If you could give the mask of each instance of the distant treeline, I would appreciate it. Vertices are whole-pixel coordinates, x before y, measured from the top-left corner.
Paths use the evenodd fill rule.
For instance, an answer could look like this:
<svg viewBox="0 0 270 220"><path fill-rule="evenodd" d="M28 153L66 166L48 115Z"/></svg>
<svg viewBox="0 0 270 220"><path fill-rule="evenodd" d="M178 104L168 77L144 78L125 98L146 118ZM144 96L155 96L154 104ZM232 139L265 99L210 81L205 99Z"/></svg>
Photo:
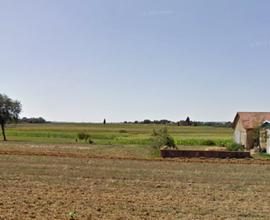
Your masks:
<svg viewBox="0 0 270 220"><path fill-rule="evenodd" d="M191 126L205 126L220 127L232 127L232 122L228 121L230 122L205 122L196 121L192 122Z"/></svg>
<svg viewBox="0 0 270 220"><path fill-rule="evenodd" d="M146 119L142 121L136 121L132 122L124 121L125 124L162 124L168 124L182 126L204 126L221 127L232 127L232 122L211 122L195 121L191 121L189 117L188 116L186 120L182 120L178 121L177 122L164 119L160 120L152 120Z"/></svg>
<svg viewBox="0 0 270 220"><path fill-rule="evenodd" d="M124 121L125 124L155 124L168 125L187 126L203 126L222 127L232 127L232 122L212 122L194 121L190 120L189 116L185 119L187 120L173 121L165 119L159 120L152 120L146 119L142 121ZM24 117L18 120L19 123L50 123L50 122L41 117L32 117L30 118ZM104 118L103 124L106 124L106 120Z"/></svg>
<svg viewBox="0 0 270 220"><path fill-rule="evenodd" d="M23 123L47 123L49 122L44 119L45 118L39 117L34 117L30 118L24 117L18 120L20 121L18 122Z"/></svg>

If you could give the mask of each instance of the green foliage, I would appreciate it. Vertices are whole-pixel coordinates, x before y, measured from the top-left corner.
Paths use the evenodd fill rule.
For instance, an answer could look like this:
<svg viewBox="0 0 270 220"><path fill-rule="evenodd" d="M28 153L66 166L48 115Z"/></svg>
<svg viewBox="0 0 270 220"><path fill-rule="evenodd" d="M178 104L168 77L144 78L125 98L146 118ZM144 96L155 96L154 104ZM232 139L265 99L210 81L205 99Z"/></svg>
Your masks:
<svg viewBox="0 0 270 220"><path fill-rule="evenodd" d="M152 123L151 120L147 119L146 118L143 122L143 124L151 124Z"/></svg>
<svg viewBox="0 0 270 220"><path fill-rule="evenodd" d="M171 137L168 133L168 131L166 127L165 128L156 130L156 129L153 130L152 137L152 143L155 148L159 148L165 146L173 148L176 148L175 142L172 136Z"/></svg>
<svg viewBox="0 0 270 220"><path fill-rule="evenodd" d="M90 137L88 140L89 145L90 144L94 144L94 142Z"/></svg>
<svg viewBox="0 0 270 220"><path fill-rule="evenodd" d="M270 160L270 154L268 154L265 152L261 152L260 151L259 156L264 159Z"/></svg>
<svg viewBox="0 0 270 220"><path fill-rule="evenodd" d="M78 134L76 139L76 143L79 139L79 141L84 141L90 143L88 144L93 144L94 143L89 134L88 134L81 132L79 133Z"/></svg>
<svg viewBox="0 0 270 220"><path fill-rule="evenodd" d="M231 139L208 139L192 138L193 139L187 138L189 139L176 139L176 143L177 145L194 146L198 145L209 146L225 146L233 143L233 140Z"/></svg>
<svg viewBox="0 0 270 220"><path fill-rule="evenodd" d="M18 120L19 115L21 111L21 105L19 101L15 101L9 98L8 96L0 94L0 121L6 123L10 121L17 120Z"/></svg>
<svg viewBox="0 0 270 220"><path fill-rule="evenodd" d="M213 140L207 139L208 140L204 140L202 144L202 145L209 146L215 146L216 144Z"/></svg>
<svg viewBox="0 0 270 220"><path fill-rule="evenodd" d="M47 122L44 118L40 117L36 118L34 117L30 118L24 117L23 118L19 120L19 122L26 123L47 123Z"/></svg>
<svg viewBox="0 0 270 220"><path fill-rule="evenodd" d="M5 128L5 126L8 122L13 121L17 121L19 117L19 115L22 109L21 104L19 101L13 100L8 97L8 96L0 94L0 122L2 130L3 138L4 136L4 141L6 141Z"/></svg>
<svg viewBox="0 0 270 220"><path fill-rule="evenodd" d="M152 124L148 125L138 124L107 124L104 126L101 122L100 124L74 123L47 123L43 124L18 124L15 126L12 124L7 124L7 134L10 138L10 140L28 142L51 143L61 143L72 144L77 137L78 133L90 134L92 140L98 145L143 145L148 146L152 144L152 137L153 129L161 129L165 127L162 125L157 126ZM169 132L174 138L176 145L189 146L193 149L193 145L197 149L198 146L204 146L206 140L210 140L214 141L216 146L224 146L233 142L232 137L234 132L229 128L225 128L182 126L168 125ZM123 131L119 132L124 129L127 133Z"/></svg>
<svg viewBox="0 0 270 220"><path fill-rule="evenodd" d="M79 140L86 140L91 136L85 133L81 132L80 134L79 132L77 136Z"/></svg>
<svg viewBox="0 0 270 220"><path fill-rule="evenodd" d="M152 150L150 154L151 158L159 158L160 156L160 150L156 148L152 148Z"/></svg>
<svg viewBox="0 0 270 220"><path fill-rule="evenodd" d="M233 143L226 145L226 149L229 151L243 151L244 150L243 146L236 143Z"/></svg>
<svg viewBox="0 0 270 220"><path fill-rule="evenodd" d="M128 131L123 129L119 130L119 133L128 133Z"/></svg>

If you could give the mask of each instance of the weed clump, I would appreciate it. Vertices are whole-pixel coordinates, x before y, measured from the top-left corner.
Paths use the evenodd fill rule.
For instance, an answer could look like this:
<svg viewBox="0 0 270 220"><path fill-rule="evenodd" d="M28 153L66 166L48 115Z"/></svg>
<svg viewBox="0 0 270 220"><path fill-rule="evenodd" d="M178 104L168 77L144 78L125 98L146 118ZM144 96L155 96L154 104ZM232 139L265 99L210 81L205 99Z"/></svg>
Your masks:
<svg viewBox="0 0 270 220"><path fill-rule="evenodd" d="M232 144L227 144L226 147L227 150L230 151L243 151L244 149L242 145L235 143L230 143Z"/></svg>
<svg viewBox="0 0 270 220"><path fill-rule="evenodd" d="M84 141L85 143L88 142L89 144L93 144L95 142L91 139L90 135L82 132L77 134L76 142L80 141Z"/></svg>
<svg viewBox="0 0 270 220"><path fill-rule="evenodd" d="M75 220L76 218L77 212L76 211L72 211L70 212L69 213L69 220Z"/></svg>
<svg viewBox="0 0 270 220"><path fill-rule="evenodd" d="M152 143L153 147L160 149L162 147L176 148L176 145L174 139L171 135L168 134L168 132L167 128L162 128L164 129L154 129L152 135Z"/></svg>

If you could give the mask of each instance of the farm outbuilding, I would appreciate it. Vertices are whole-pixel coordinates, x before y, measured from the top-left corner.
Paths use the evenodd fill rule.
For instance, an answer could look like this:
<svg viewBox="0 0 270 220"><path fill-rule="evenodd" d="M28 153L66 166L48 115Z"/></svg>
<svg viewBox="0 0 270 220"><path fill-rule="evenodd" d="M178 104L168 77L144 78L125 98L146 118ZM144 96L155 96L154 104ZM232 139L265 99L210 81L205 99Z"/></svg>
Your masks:
<svg viewBox="0 0 270 220"><path fill-rule="evenodd" d="M235 117L233 122L234 134L234 139L236 143L243 145L246 149L250 149L257 145L258 147L260 139L258 135L260 131L261 127L264 122L269 120L270 122L270 112L238 112Z"/></svg>

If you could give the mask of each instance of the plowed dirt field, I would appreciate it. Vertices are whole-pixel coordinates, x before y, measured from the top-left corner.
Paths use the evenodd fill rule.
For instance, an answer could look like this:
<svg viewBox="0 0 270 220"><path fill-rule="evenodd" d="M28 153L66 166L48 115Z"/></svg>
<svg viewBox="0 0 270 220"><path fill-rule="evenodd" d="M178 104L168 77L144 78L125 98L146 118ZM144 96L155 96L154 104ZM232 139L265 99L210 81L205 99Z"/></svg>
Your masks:
<svg viewBox="0 0 270 220"><path fill-rule="evenodd" d="M15 148L7 149L3 147L0 151L0 219L70 219L69 212L76 212L75 219L220 219L269 219L270 193L270 164L254 162L254 160L206 160L201 159L187 160L165 160L159 159L155 160L134 158L110 158L106 156L97 158L82 151L62 152L46 150L41 151L26 147L21 149Z"/></svg>

